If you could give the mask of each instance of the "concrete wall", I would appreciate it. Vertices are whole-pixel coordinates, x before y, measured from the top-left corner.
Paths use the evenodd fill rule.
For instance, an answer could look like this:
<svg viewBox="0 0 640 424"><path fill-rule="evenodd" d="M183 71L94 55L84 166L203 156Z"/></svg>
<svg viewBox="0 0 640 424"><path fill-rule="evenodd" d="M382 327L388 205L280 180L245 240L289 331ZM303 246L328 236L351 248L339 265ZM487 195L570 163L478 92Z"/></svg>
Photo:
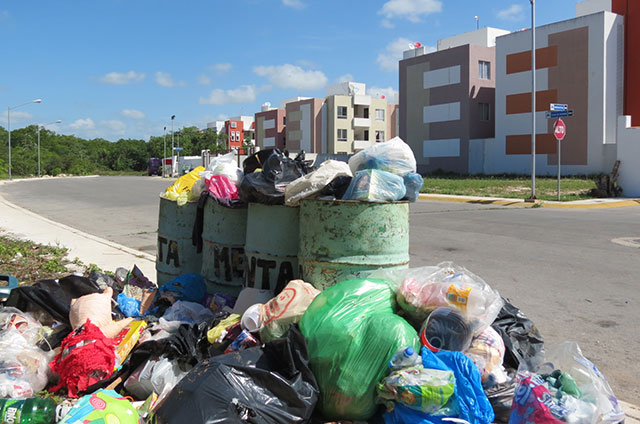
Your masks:
<svg viewBox="0 0 640 424"><path fill-rule="evenodd" d="M271 109L267 111L261 112L255 114L255 128L256 146L258 146L262 149L267 148L277 148L281 150L285 148L285 131L284 118L286 115L285 110L281 109Z"/></svg>
<svg viewBox="0 0 640 424"><path fill-rule="evenodd" d="M640 156L640 128L631 126L631 116L620 116L618 122L618 136L617 159L621 161L620 165L618 182L623 191L623 196L628 197L640 197L640 167L636 164Z"/></svg>
<svg viewBox="0 0 640 424"><path fill-rule="evenodd" d="M539 175L552 175L556 172L557 144L552 134L553 120L547 120L543 113L549 109L549 103L565 103L576 112L574 117L566 118L567 135L562 144L562 174L583 174L610 172L616 153L607 144L615 144L618 111L620 107L617 72L620 55L622 17L611 13L601 12L540 27L536 31L537 60L536 67L537 90L536 121L536 170ZM531 31L522 31L497 38L496 50L496 138L485 143L485 173L531 173Z"/></svg>
<svg viewBox="0 0 640 424"><path fill-rule="evenodd" d="M503 35L510 33L510 31L489 27L485 27L480 29L446 38L438 41L437 46L438 51L461 46L468 44L489 47L494 47L496 43L496 38Z"/></svg>

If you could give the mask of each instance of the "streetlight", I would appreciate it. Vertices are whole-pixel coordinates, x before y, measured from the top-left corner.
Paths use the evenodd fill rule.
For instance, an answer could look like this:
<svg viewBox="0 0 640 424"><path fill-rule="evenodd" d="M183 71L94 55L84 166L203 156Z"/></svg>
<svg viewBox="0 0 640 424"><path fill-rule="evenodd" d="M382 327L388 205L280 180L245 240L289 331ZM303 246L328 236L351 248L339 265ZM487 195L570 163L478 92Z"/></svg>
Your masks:
<svg viewBox="0 0 640 424"><path fill-rule="evenodd" d="M474 15L475 21L476 19L477 29L479 29L479 16L476 15L475 17Z"/></svg>
<svg viewBox="0 0 640 424"><path fill-rule="evenodd" d="M10 111L17 108L33 103L41 103L43 99L36 99L29 102L24 103L19 105L7 108L7 113L8 135L8 175L10 180L12 179L11 148L11 139L10 116Z"/></svg>
<svg viewBox="0 0 640 424"><path fill-rule="evenodd" d="M175 115L171 115L171 131L172 151L171 149L172 157L172 166L171 171L172 169L171 176L175 175L174 174L175 169L174 156L174 123Z"/></svg>
<svg viewBox="0 0 640 424"><path fill-rule="evenodd" d="M166 128L168 127L164 126L163 130L164 148L164 152L162 162L161 161L162 167L162 176L163 178L166 177Z"/></svg>
<svg viewBox="0 0 640 424"><path fill-rule="evenodd" d="M532 68L532 169L531 194L530 201L536 201L535 189L536 190L535 184L536 172L536 52L535 48L536 44L535 36L536 32L535 21L535 0L529 0L531 5L532 38L532 59L531 64Z"/></svg>
<svg viewBox="0 0 640 424"><path fill-rule="evenodd" d="M40 133L41 127L44 127L45 125L58 124L62 122L61 120L57 120L57 121L46 124L39 124L37 129L37 133L38 153L38 177L41 177L41 164L40 145Z"/></svg>

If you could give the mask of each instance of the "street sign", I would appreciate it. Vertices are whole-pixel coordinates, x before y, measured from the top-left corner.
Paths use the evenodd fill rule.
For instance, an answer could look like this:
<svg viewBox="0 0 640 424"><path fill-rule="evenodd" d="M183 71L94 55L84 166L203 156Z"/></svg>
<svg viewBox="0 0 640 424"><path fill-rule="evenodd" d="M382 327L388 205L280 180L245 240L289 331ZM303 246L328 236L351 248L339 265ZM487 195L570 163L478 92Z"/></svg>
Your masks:
<svg viewBox="0 0 640 424"><path fill-rule="evenodd" d="M566 104L558 104L552 103L551 102L549 111L567 111L568 109L568 105Z"/></svg>
<svg viewBox="0 0 640 424"><path fill-rule="evenodd" d="M181 151L184 149L181 147L175 147L174 150L177 151Z"/></svg>
<svg viewBox="0 0 640 424"><path fill-rule="evenodd" d="M554 124L554 135L558 141L562 141L565 138L566 134L566 126L563 120L562 119L558 119Z"/></svg>
<svg viewBox="0 0 640 424"><path fill-rule="evenodd" d="M545 112L545 117L548 119L552 119L566 117L572 117L574 114L573 110L568 110L564 111L549 111Z"/></svg>

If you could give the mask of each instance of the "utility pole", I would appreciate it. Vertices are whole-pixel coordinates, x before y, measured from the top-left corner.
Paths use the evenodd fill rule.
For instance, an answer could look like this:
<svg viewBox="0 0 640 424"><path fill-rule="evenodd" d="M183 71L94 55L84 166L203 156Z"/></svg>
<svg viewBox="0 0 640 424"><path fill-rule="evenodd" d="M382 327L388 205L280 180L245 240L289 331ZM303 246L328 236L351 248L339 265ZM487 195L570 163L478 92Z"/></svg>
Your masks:
<svg viewBox="0 0 640 424"><path fill-rule="evenodd" d="M531 6L532 36L532 58L531 62L532 76L532 112L531 110L532 118L532 169L531 194L530 201L536 201L536 187L535 183L536 175L536 37L535 14L535 0L530 0Z"/></svg>

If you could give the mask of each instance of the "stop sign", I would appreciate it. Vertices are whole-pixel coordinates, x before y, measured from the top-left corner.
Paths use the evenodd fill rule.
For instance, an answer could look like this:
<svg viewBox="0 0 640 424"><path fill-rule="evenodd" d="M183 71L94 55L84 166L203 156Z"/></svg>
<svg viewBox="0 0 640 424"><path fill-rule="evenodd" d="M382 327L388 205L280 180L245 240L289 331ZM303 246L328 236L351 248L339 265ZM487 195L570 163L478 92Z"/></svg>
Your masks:
<svg viewBox="0 0 640 424"><path fill-rule="evenodd" d="M555 138L559 141L561 141L565 138L566 134L566 126L563 120L562 119L558 119L554 124L554 134Z"/></svg>

